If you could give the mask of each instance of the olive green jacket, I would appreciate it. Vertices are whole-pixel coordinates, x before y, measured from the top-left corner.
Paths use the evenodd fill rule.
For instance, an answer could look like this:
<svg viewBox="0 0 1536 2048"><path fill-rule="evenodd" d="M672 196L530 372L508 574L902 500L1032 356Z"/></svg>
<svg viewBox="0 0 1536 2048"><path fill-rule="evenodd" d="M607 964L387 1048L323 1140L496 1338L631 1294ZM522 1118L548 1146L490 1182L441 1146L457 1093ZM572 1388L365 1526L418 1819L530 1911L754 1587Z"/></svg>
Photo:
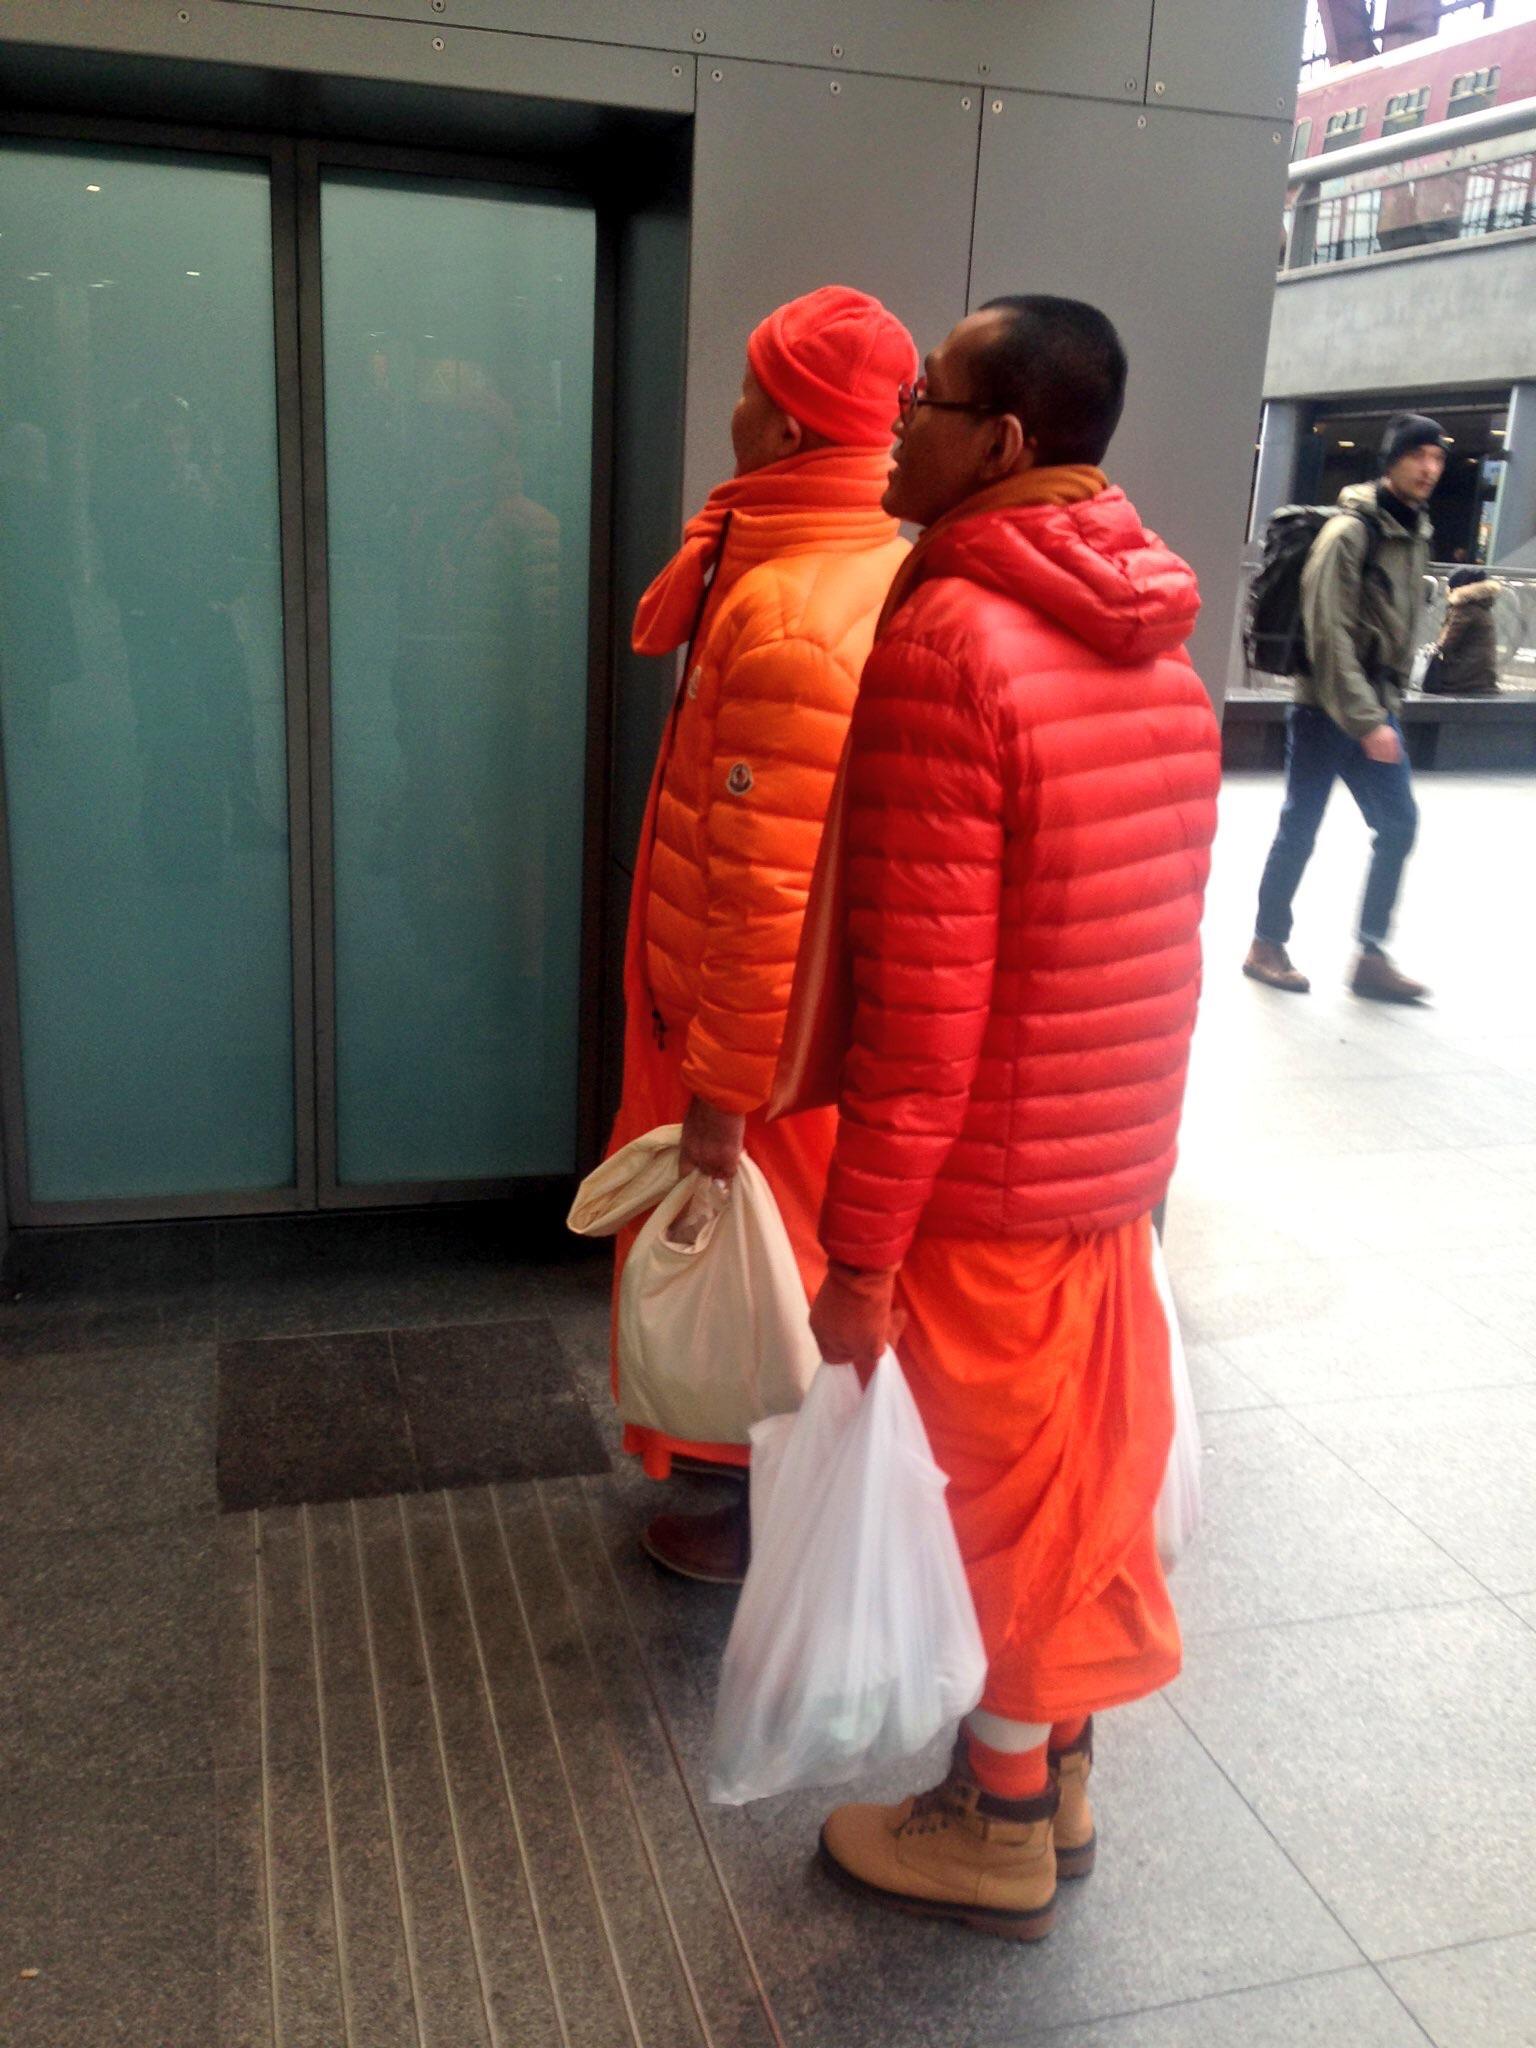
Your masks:
<svg viewBox="0 0 1536 2048"><path fill-rule="evenodd" d="M1308 556L1301 580L1301 611L1311 675L1296 678L1296 701L1319 708L1350 734L1359 739L1397 713L1417 642L1432 535L1430 520L1420 513L1417 534L1408 532L1378 505L1376 484L1350 486L1339 496L1339 512L1323 527Z"/></svg>

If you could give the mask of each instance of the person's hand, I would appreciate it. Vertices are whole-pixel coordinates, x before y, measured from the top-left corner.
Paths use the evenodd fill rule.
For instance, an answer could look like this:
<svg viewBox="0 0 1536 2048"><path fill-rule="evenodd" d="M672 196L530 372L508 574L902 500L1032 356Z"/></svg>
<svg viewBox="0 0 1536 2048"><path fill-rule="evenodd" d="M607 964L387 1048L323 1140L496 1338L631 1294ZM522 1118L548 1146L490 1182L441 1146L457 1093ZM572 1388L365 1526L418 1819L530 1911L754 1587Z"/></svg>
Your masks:
<svg viewBox="0 0 1536 2048"><path fill-rule="evenodd" d="M811 1310L811 1329L823 1359L830 1364L852 1364L866 1387L884 1350L895 1342L905 1324L905 1313L892 1307L896 1269L874 1270L851 1268L834 1261Z"/></svg>
<svg viewBox="0 0 1536 2048"><path fill-rule="evenodd" d="M1368 759L1382 765L1394 765L1402 759L1402 743L1396 731L1390 723L1383 723L1372 730L1363 737L1360 743Z"/></svg>
<svg viewBox="0 0 1536 2048"><path fill-rule="evenodd" d="M730 1183L736 1175L743 1152L746 1120L745 1115L724 1111L696 1095L691 1100L682 1126L681 1163L683 1174L696 1170L708 1178Z"/></svg>

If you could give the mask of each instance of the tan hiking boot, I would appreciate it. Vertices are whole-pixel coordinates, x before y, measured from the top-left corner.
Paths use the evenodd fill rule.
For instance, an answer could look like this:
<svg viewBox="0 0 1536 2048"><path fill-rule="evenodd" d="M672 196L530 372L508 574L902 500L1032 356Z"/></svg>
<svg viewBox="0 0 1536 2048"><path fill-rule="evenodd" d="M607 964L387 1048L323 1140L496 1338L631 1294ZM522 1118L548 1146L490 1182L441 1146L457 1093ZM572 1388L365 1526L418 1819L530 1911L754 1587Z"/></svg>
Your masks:
<svg viewBox="0 0 1536 2048"><path fill-rule="evenodd" d="M655 1517L640 1536L641 1545L653 1561L672 1574L705 1584L736 1586L743 1584L750 1559L750 1519L747 1489L740 1488L737 1498L718 1510L696 1514L663 1513Z"/></svg>
<svg viewBox="0 0 1536 2048"><path fill-rule="evenodd" d="M1066 1882L1089 1877L1096 1859L1096 1827L1087 1789L1093 1762L1093 1722L1090 1716L1078 1741L1060 1751L1052 1749L1047 1756L1051 1777L1060 1797L1053 1829L1058 1878Z"/></svg>
<svg viewBox="0 0 1536 2048"><path fill-rule="evenodd" d="M1306 993L1310 991L1310 979L1293 966L1285 947L1256 937L1243 964L1243 975L1283 992Z"/></svg>
<svg viewBox="0 0 1536 2048"><path fill-rule="evenodd" d="M1049 1935L1055 1920L1056 1862L1051 1826L1058 1798L1054 1786L1036 1798L1014 1802L984 1794L965 1765L957 1761L941 1786L895 1806L849 1805L835 1810L821 1831L821 1860L838 1880L868 1899L902 1912L955 1920L979 1932L1015 1941L1035 1942Z"/></svg>
<svg viewBox="0 0 1536 2048"><path fill-rule="evenodd" d="M1350 984L1351 992L1364 999L1388 1003L1413 1004L1423 1000L1431 993L1427 987L1402 974L1384 953L1362 951L1357 961Z"/></svg>

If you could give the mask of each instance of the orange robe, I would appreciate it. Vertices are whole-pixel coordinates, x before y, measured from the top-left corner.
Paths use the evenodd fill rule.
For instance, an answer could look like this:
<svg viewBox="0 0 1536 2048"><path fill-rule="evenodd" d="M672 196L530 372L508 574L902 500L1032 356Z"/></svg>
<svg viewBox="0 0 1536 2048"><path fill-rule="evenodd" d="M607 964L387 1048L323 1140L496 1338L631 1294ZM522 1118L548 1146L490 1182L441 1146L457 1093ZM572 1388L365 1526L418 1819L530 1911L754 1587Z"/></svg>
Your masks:
<svg viewBox="0 0 1536 2048"><path fill-rule="evenodd" d="M909 1318L898 1349L939 1465L950 1478L948 1498L990 1661L983 1707L1015 1721L1055 1724L1128 1702L1169 1684L1180 1668L1180 1635L1155 1546L1154 1513L1173 1432L1169 1332L1151 1270L1149 1219L1077 1238L967 1240L919 1236L899 1274L896 1299Z"/></svg>

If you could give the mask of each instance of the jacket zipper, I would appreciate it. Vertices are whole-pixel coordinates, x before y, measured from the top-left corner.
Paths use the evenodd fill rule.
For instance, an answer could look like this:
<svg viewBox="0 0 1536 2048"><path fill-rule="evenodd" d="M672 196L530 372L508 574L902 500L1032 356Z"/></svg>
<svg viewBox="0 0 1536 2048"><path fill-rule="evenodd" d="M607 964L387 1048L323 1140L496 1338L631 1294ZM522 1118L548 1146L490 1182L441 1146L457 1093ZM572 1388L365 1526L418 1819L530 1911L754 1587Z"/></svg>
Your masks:
<svg viewBox="0 0 1536 2048"><path fill-rule="evenodd" d="M671 758L686 696L687 680L692 671L695 648L724 559L734 514L728 511L723 524L716 554L707 573L686 646L685 659L675 692L673 708L666 736L661 774L662 782ZM658 1049L665 1051L668 1027L650 987L647 967L646 988L650 997L652 1026ZM649 875L659 821L659 801L652 822L651 840L646 850L645 869ZM642 964L645 965L647 950L642 939Z"/></svg>

